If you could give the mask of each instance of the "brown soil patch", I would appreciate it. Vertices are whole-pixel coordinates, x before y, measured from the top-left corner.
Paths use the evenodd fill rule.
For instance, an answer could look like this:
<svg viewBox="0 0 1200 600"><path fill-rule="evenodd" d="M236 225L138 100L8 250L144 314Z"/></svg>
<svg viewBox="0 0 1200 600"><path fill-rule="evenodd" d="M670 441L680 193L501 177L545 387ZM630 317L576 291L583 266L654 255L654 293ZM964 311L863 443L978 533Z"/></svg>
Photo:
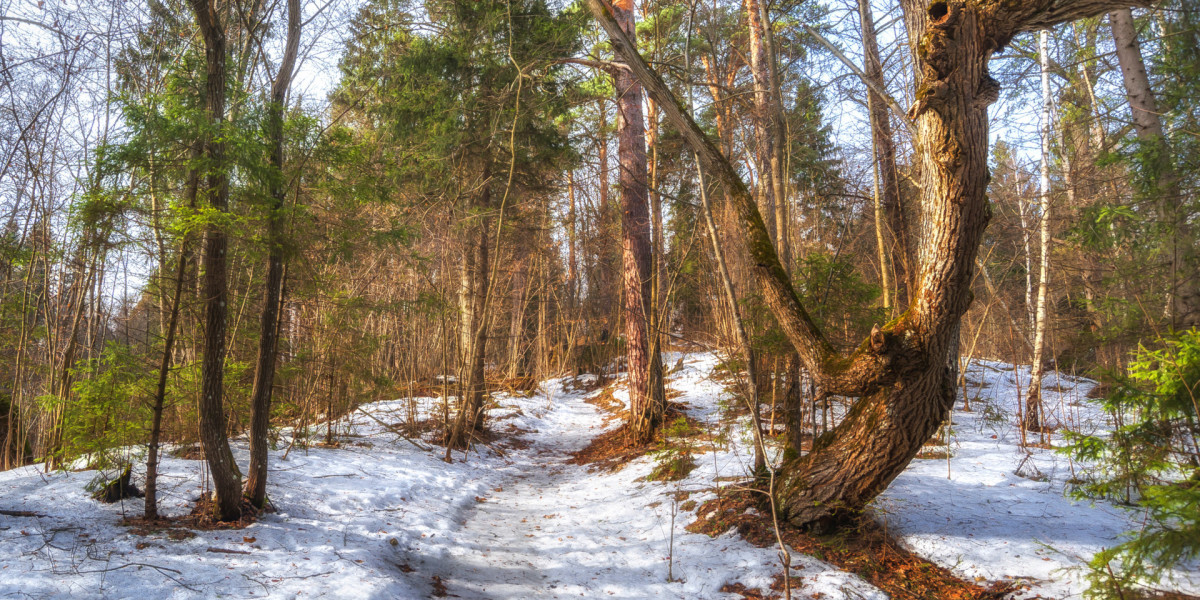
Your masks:
<svg viewBox="0 0 1200 600"><path fill-rule="evenodd" d="M154 520L149 520L143 517L130 517L121 521L122 525L128 527L131 534L145 536L166 532L169 539L178 541L195 537L194 530L219 530L242 529L257 521L259 514L274 511L269 502L266 508L259 510L246 498L242 499L242 517L237 521L219 521L216 517L216 505L209 497L198 500L189 514L181 517L171 518L160 517ZM253 537L245 539L253 541Z"/></svg>
<svg viewBox="0 0 1200 600"><path fill-rule="evenodd" d="M585 448L574 453L567 463L578 465L590 465L601 470L616 471L629 462L661 447L666 440L662 427L657 431L652 440L646 443L635 443L627 422L616 428L596 436ZM694 429L703 430L703 426L686 415L682 404L669 402L662 422L668 423L680 417L685 418ZM613 418L605 420L606 424L614 419L624 419L628 412L622 409ZM624 406L611 398L611 393L608 394L609 401L620 407ZM595 404L602 407L606 407L603 400L598 400Z"/></svg>
<svg viewBox="0 0 1200 600"><path fill-rule="evenodd" d="M440 576L434 575L432 578L432 595L435 597L446 597L450 596L444 583Z"/></svg>
<svg viewBox="0 0 1200 600"><path fill-rule="evenodd" d="M624 419L627 414L623 403L615 399L613 395L614 385L610 385L599 393L583 401L599 408L607 414L604 420L605 426L613 420Z"/></svg>
<svg viewBox="0 0 1200 600"><path fill-rule="evenodd" d="M847 571L856 573L894 598L922 600L1000 600L1010 593L1019 589L1019 583L1008 581L997 582L985 587L961 580L947 570L924 560L899 546L879 523L868 517L863 517L857 523L831 535L816 535L788 526L781 527L783 537L787 544L799 552L811 555ZM733 527L747 541L759 547L776 545L776 537L769 518L770 508L764 494L745 490L727 490L720 498L707 501L697 509L698 519L686 527L690 531L717 537ZM731 583L731 592L742 594L744 598L782 598L782 575L770 595L756 589L753 595ZM793 579L791 583L794 590L803 582ZM746 514L753 507L759 514Z"/></svg>
<svg viewBox="0 0 1200 600"><path fill-rule="evenodd" d="M259 514L269 509L269 503L267 509L260 511L246 498L242 498L241 517L238 521L220 521L216 518L217 506L211 498L203 497L195 503L191 513L174 521L190 529L201 530L213 530L242 529L255 522Z"/></svg>

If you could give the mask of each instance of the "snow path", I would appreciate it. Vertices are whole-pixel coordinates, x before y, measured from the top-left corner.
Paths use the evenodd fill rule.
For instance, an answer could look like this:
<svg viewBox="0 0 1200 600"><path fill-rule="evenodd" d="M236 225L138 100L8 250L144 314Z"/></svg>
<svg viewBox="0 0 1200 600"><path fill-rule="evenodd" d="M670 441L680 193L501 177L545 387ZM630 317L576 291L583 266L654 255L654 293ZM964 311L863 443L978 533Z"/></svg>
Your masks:
<svg viewBox="0 0 1200 600"><path fill-rule="evenodd" d="M715 539L682 530L695 516L679 509L674 522L672 581L667 581L672 525L672 495L683 490L699 502L710 497L715 464L711 456L703 457L693 479L669 484L644 481L654 463L649 456L636 460L617 473L603 473L565 462L610 425L601 409L584 401L593 394L565 393L522 398L500 397L501 406L514 407L513 424L532 431L523 437L530 446L510 451L503 466L497 468L495 485L469 515L464 525L447 540L446 554L438 561L424 561L420 570L439 574L449 594L468 600L498 600L538 598L740 598L718 591L726 583L738 582L765 590L780 569L772 549L756 549L730 533ZM807 557L797 561L794 577L807 577L806 592L815 598L882 598L886 596L856 576ZM683 396L677 399L706 405L697 415L715 414L721 386L706 381L712 358L700 357L699 364L687 364L675 378ZM744 465L731 453L716 461L741 474ZM556 380L542 390L563 385ZM507 414L492 417L503 424ZM613 395L624 401L623 391Z"/></svg>
<svg viewBox="0 0 1200 600"><path fill-rule="evenodd" d="M565 462L573 451L583 448L603 427L603 415L579 395L564 395L556 404L552 400L542 409L526 406L542 427L529 434L531 446L509 452L505 466L497 470L500 480L469 515L466 524L456 533L448 556L436 565L427 565L426 570L444 570L448 593L467 599L498 600L502 598L552 598L576 596L593 590L578 584L579 575L587 572L595 581L601 577L628 579L616 570L635 570L642 577L654 575L644 564L637 566L625 559L619 567L605 561L607 553L595 553L598 548L623 546L623 542L603 532L601 538L577 539L575 535L594 507L562 504L567 498L591 503L605 500L603 494L588 494L588 486L580 483L589 476L585 469ZM608 586L612 581L602 581L596 587Z"/></svg>

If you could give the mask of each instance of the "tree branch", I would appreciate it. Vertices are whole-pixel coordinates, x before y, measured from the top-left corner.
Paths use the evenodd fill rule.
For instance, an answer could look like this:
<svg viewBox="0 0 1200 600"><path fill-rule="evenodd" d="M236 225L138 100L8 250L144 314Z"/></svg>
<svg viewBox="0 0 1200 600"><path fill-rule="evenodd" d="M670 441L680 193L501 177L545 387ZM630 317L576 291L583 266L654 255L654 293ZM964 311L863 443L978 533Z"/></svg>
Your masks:
<svg viewBox="0 0 1200 600"><path fill-rule="evenodd" d="M576 64L599 69L604 71L611 75L615 76L617 72L623 70L628 71L629 67L622 63L601 60L597 60L574 58L561 58L550 61L553 63L560 64Z"/></svg>
<svg viewBox="0 0 1200 600"><path fill-rule="evenodd" d="M995 21L1003 26L999 31L1002 45L1018 33L1051 28L1057 25L1104 14L1112 10L1133 7L1149 7L1156 3L1151 0L1041 0L1029 2L1010 2L1006 0L990 0L982 4L982 8L992 13Z"/></svg>
<svg viewBox="0 0 1200 600"><path fill-rule="evenodd" d="M803 24L804 29L844 64L865 84L873 91L885 100L891 110L906 127L912 136L916 138L916 126L896 100L881 86L876 82L868 77L860 68L851 61L835 46L830 41L809 25Z"/></svg>
<svg viewBox="0 0 1200 600"><path fill-rule="evenodd" d="M627 66L695 153L703 169L724 186L730 202L737 213L743 240L750 255L753 272L766 301L789 340L796 349L806 368L825 392L848 396L863 396L879 388L896 375L890 364L908 353L898 351L901 345L888 341L896 336L878 330L851 356L843 357L835 350L804 309L772 244L756 204L745 184L730 162L684 110L678 100L657 73L651 69L621 28L603 0L588 0L589 9L610 37L615 53Z"/></svg>

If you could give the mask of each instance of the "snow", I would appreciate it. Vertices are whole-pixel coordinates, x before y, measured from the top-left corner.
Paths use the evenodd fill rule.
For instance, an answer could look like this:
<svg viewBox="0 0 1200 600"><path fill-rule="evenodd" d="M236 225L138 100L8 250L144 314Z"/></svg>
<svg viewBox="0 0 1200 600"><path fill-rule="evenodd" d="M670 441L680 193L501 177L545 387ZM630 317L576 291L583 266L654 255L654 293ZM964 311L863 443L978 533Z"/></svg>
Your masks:
<svg viewBox="0 0 1200 600"><path fill-rule="evenodd" d="M1031 377L1030 368L991 361L972 361L965 374L972 411L963 411L961 401L954 410L949 465L945 459L914 460L875 503L891 530L914 552L964 578L985 581L1016 578L1031 585L1019 597L1041 596L1065 600L1083 597L1086 562L1097 552L1120 542L1123 533L1141 528L1140 512L1101 501L1075 501L1067 496L1068 482L1082 474L1083 467L1052 450L1032 446L1041 441L1038 433L1027 433L1028 451L1022 449L1017 415L1018 403ZM1104 413L1086 397L1097 384L1089 380L1048 372L1042 392L1046 424L1090 433L1110 427ZM1176 572L1178 591L1200 595L1200 572ZM1049 437L1052 447L1063 443L1057 432Z"/></svg>
<svg viewBox="0 0 1200 600"><path fill-rule="evenodd" d="M716 487L745 475L753 454L744 422L736 423L726 445L709 436L692 449L699 466L682 482L647 482L656 458L644 456L613 472L567 463L569 456L616 422L587 399L601 392L578 389L588 378L547 380L530 396L499 394L489 416L497 431L519 431L520 444L482 446L447 465L439 448L422 448L381 425L400 421L409 400L369 403L335 424L343 447L271 453L270 497L279 510L240 530L196 531L194 537L173 540L166 531L139 536L120 524L123 515L140 516L140 500L107 506L92 500L84 488L95 472L40 473L34 466L0 473L0 509L36 511L45 517L0 517L0 598L342 598L428 598L443 585L447 594L466 599L580 598L739 598L718 590L729 582L766 590L781 569L774 548L755 548L730 532L712 539L683 529L696 517L675 499L682 491L697 506L716 495ZM966 578L987 581L1016 577L1032 585L1023 595L1075 599L1082 590L1078 565L1137 525L1137 514L1105 503L1072 502L1063 495L1073 465L1051 451L1032 449L1027 461L1014 422L1020 382L1028 381L1028 369L977 361L967 371L973 411L955 411L948 479L946 460L916 460L874 504L892 532L914 551ZM669 383L691 417L713 431L729 426L719 404L729 398L723 384L710 376L719 358L708 353L665 356L664 365L674 365ZM886 595L857 576L795 552L793 577L803 580L796 597L886 599ZM1050 422L1102 429L1105 419L1084 399L1092 381L1048 376L1044 395ZM202 493L202 462L165 456L160 483L161 512L184 515ZM246 444L237 441L234 454L246 464ZM1194 579L1182 588L1196 594ZM627 401L619 387L612 396Z"/></svg>
<svg viewBox="0 0 1200 600"><path fill-rule="evenodd" d="M565 463L572 453L615 422L585 399L599 392L574 391L577 381L547 380L530 398L500 394L490 416L496 428L519 427L528 445L478 450L464 461L458 452L452 465L441 461L442 449L421 450L379 424L398 422L408 400L368 404L336 425L344 447L294 450L285 462L273 451L268 495L280 510L241 530L198 531L189 539L173 540L166 533L138 536L119 524L123 515L140 516L140 500L107 506L90 499L84 488L95 472L40 473L34 466L0 473L0 509L42 512L46 517L0 517L0 597L43 598L137 597L141 600L202 597L341 598L429 598L439 584L459 598L740 598L718 591L726 582L766 589L780 569L774 550L755 548L731 533L715 538L684 531L692 513L679 511L672 526L673 496L678 491L691 489L698 504L711 496L715 469L728 476L745 472L744 448L735 445L700 459L701 465L688 480L666 484L644 481L655 462L647 456L612 474ZM798 557L793 576L806 578L805 592L815 597L880 599L887 597L860 579L814 559ZM201 492L202 462L165 456L160 481L161 513L184 515ZM704 407L697 414L713 414L722 387L706 379L712 357L691 357L675 382L686 395L676 400ZM243 465L247 459L245 444L238 442L234 453ZM209 549L230 550L249 554L219 553Z"/></svg>

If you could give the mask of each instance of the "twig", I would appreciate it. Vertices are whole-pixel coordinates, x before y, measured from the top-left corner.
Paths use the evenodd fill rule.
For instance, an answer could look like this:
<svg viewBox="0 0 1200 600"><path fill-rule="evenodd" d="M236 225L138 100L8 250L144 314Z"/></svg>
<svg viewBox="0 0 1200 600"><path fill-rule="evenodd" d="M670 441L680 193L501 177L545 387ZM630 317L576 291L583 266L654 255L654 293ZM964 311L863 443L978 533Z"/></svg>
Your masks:
<svg viewBox="0 0 1200 600"><path fill-rule="evenodd" d="M809 25L803 24L804 29L832 53L840 61L853 71L855 75L876 93L880 95L912 135L916 137L916 126L895 99L873 80L867 77L861 69L847 58L844 54L825 37Z"/></svg>
<svg viewBox="0 0 1200 600"><path fill-rule="evenodd" d="M355 409L382 426L390 432L407 441L423 451L429 451L430 448L425 447L396 430L396 426L385 423L379 419L363 410L361 406Z"/></svg>
<svg viewBox="0 0 1200 600"><path fill-rule="evenodd" d="M0 515L15 517L45 517L46 515L41 513L37 513L32 511L8 510L0 510Z"/></svg>

